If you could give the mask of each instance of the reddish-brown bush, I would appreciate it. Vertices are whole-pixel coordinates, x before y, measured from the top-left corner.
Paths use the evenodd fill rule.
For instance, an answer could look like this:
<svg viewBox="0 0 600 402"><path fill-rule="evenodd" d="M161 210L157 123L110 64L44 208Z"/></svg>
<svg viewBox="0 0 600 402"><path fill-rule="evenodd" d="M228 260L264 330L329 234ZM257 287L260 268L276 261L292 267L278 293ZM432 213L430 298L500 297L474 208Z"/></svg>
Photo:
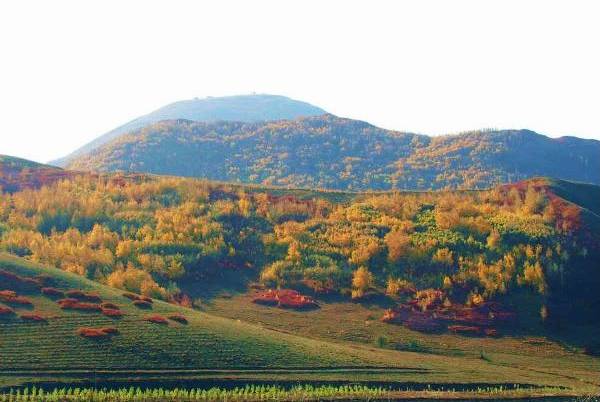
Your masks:
<svg viewBox="0 0 600 402"><path fill-rule="evenodd" d="M0 306L0 316L6 316L11 315L15 313L14 310L8 307Z"/></svg>
<svg viewBox="0 0 600 402"><path fill-rule="evenodd" d="M123 293L123 296L131 300L135 301L140 299L140 296L132 293L126 292L127 293Z"/></svg>
<svg viewBox="0 0 600 402"><path fill-rule="evenodd" d="M27 291L37 291L41 287L41 283L37 279L33 278L25 277L20 276L8 271L0 270L0 282L5 286L14 290Z"/></svg>
<svg viewBox="0 0 600 402"><path fill-rule="evenodd" d="M276 305L282 308L291 308L295 309L312 308L318 307L318 303L313 299L307 296L302 295L298 292L294 290L273 290L272 289L259 293L253 300L254 303L274 306Z"/></svg>
<svg viewBox="0 0 600 402"><path fill-rule="evenodd" d="M110 337L119 333L118 329L113 327L93 328L86 327L82 327L77 330L78 335L86 338L97 339L106 339Z"/></svg>
<svg viewBox="0 0 600 402"><path fill-rule="evenodd" d="M57 301L61 309L68 310L74 310L87 311L100 312L103 310L99 304L94 303L80 302L79 300L71 298L66 299L62 299Z"/></svg>
<svg viewBox="0 0 600 402"><path fill-rule="evenodd" d="M21 319L26 321L41 322L47 322L47 318L41 315L34 313L24 313L20 315Z"/></svg>
<svg viewBox="0 0 600 402"><path fill-rule="evenodd" d="M156 324L167 325L168 325L168 320L164 317L160 315L156 314L152 315L145 318L145 320Z"/></svg>
<svg viewBox="0 0 600 402"><path fill-rule="evenodd" d="M102 330L102 331L108 334L114 335L119 334L119 330L117 328L113 327L104 327L100 329Z"/></svg>
<svg viewBox="0 0 600 402"><path fill-rule="evenodd" d="M149 297L145 296L140 296L139 299L140 300L144 301L148 303L153 303L153 299Z"/></svg>
<svg viewBox="0 0 600 402"><path fill-rule="evenodd" d="M100 303L102 300L99 295L92 293L86 293L82 291L78 290L70 290L64 293L69 298L74 298L83 301L95 303Z"/></svg>
<svg viewBox="0 0 600 402"><path fill-rule="evenodd" d="M180 314L172 314L168 316L169 319L180 323L183 324L188 324L188 320L187 319L184 315Z"/></svg>
<svg viewBox="0 0 600 402"><path fill-rule="evenodd" d="M107 302L105 302L101 304L101 307L104 309L112 309L119 310L120 308L119 306L113 303Z"/></svg>
<svg viewBox="0 0 600 402"><path fill-rule="evenodd" d="M41 289L41 290L44 295L54 297L63 297L65 296L64 292L58 289L51 287L45 287Z"/></svg>
<svg viewBox="0 0 600 402"><path fill-rule="evenodd" d="M142 300L134 300L133 303L136 307L146 309L148 309L152 308L152 304L146 301Z"/></svg>
<svg viewBox="0 0 600 402"><path fill-rule="evenodd" d="M0 292L0 301L10 304L28 305L32 305L34 304L30 300L25 297L21 296L18 296L16 292L11 290L3 290L1 291Z"/></svg>
<svg viewBox="0 0 600 402"><path fill-rule="evenodd" d="M111 309L103 308L102 310L102 314L108 317L119 318L117 317L122 317L124 314L121 310L117 309Z"/></svg>
<svg viewBox="0 0 600 402"><path fill-rule="evenodd" d="M0 299L9 298L13 298L17 296L17 294L15 291L9 290L1 290L0 293Z"/></svg>

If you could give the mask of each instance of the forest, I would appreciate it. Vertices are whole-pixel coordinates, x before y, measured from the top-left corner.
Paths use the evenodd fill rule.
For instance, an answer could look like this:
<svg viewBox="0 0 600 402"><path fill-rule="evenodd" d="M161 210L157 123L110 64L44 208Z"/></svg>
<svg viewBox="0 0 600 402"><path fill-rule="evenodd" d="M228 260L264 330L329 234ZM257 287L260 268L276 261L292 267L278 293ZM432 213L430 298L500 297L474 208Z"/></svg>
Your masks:
<svg viewBox="0 0 600 402"><path fill-rule="evenodd" d="M238 122L232 121L202 122L178 119L162 121L122 134L106 144L70 159L68 168L75 170L108 172L121 171L204 178L223 181L302 188L319 188L356 191L389 190L482 189L539 176L600 184L600 145L598 141L566 137L553 139L528 130L482 130L452 135L431 136L381 129L366 122L326 115L266 122Z"/></svg>
<svg viewBox="0 0 600 402"><path fill-rule="evenodd" d="M130 175L80 175L40 187L2 194L0 201L0 249L131 292L190 306L194 303L182 285L208 283L226 272L238 271L269 289L295 289L315 295L336 295L356 302L379 296L402 301L409 296L426 304L436 298L443 304L478 305L486 301L525 303L538 319L561 325L574 320L589 321L599 305L596 291L600 280L597 268L600 242L579 208L554 194L545 179L532 180L481 191L402 192L367 193L309 192L299 193L189 179ZM570 298L578 294L577 303Z"/></svg>

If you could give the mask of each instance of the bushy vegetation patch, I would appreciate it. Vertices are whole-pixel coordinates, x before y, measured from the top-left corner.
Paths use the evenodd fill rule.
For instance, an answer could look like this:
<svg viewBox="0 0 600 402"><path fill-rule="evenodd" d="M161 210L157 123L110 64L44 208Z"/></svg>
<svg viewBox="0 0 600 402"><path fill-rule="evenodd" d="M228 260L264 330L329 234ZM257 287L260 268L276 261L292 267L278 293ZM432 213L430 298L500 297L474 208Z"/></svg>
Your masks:
<svg viewBox="0 0 600 402"><path fill-rule="evenodd" d="M311 297L300 294L298 291L289 289L280 289L276 290L270 289L256 295L253 299L254 303L272 306L277 306L282 308L299 309L303 309L318 308L319 306L317 302Z"/></svg>
<svg viewBox="0 0 600 402"><path fill-rule="evenodd" d="M28 292L33 291L37 291L40 289L41 285L40 281L36 278L24 277L2 269L0 269L0 281L3 287L17 291Z"/></svg>
<svg viewBox="0 0 600 402"><path fill-rule="evenodd" d="M57 301L61 309L66 310L75 310L93 312L100 312L103 310L99 304L95 303L82 302L77 299L73 298L67 298L63 299Z"/></svg>
<svg viewBox="0 0 600 402"><path fill-rule="evenodd" d="M100 304L103 309L110 309L119 310L120 308L117 304L109 302L104 302Z"/></svg>
<svg viewBox="0 0 600 402"><path fill-rule="evenodd" d="M188 324L188 319L182 314L172 314L167 317L171 320L183 324Z"/></svg>
<svg viewBox="0 0 600 402"><path fill-rule="evenodd" d="M166 317L156 314L145 317L145 320L152 323L164 325L168 325L169 323Z"/></svg>
<svg viewBox="0 0 600 402"><path fill-rule="evenodd" d="M77 334L83 337L93 339L108 339L115 335L119 334L118 328L112 327L92 328L86 327L82 327L77 330Z"/></svg>
<svg viewBox="0 0 600 402"><path fill-rule="evenodd" d="M102 314L105 316L113 318L119 318L123 316L124 316L124 312L118 309L114 309L102 308Z"/></svg>
<svg viewBox="0 0 600 402"><path fill-rule="evenodd" d="M0 293L0 301L1 301L7 304L21 305L30 306L34 303L29 299L23 296L19 296L15 291L9 290L2 290Z"/></svg>
<svg viewBox="0 0 600 402"><path fill-rule="evenodd" d="M52 287L42 287L41 292L45 295L51 297L64 298L65 296L65 292L59 289Z"/></svg>
<svg viewBox="0 0 600 402"><path fill-rule="evenodd" d="M0 306L0 317L10 316L15 314L14 310L12 308L4 306Z"/></svg>
<svg viewBox="0 0 600 402"><path fill-rule="evenodd" d="M92 293L87 293L80 290L70 290L64 293L67 298L72 298L87 302L98 303L102 302L102 300L99 295Z"/></svg>
<svg viewBox="0 0 600 402"><path fill-rule="evenodd" d="M22 313L21 315L20 313L20 318L25 321L38 322L47 322L47 317L38 313Z"/></svg>
<svg viewBox="0 0 600 402"><path fill-rule="evenodd" d="M139 308L144 309L151 309L152 307L152 303L149 302L144 300L134 300L133 303L133 305Z"/></svg>

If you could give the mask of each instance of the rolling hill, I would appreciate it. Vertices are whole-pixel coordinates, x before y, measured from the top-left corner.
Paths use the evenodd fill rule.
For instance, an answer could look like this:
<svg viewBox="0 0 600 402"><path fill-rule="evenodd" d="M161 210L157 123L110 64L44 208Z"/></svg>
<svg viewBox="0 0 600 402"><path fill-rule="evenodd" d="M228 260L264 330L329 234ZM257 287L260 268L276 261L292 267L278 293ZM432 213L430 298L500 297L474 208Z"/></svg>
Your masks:
<svg viewBox="0 0 600 402"><path fill-rule="evenodd" d="M327 115L321 115L281 121L248 123L227 121L210 123L185 120L160 121L125 134L91 151L73 158L68 165L71 169L107 172L115 171L138 172L204 178L215 180L308 188L318 188L360 191L397 189L488 188L501 183L514 182L536 176L547 176L561 179L600 184L600 141L566 137L554 139L526 130L479 131L447 136L433 137L381 129L364 122Z"/></svg>
<svg viewBox="0 0 600 402"><path fill-rule="evenodd" d="M134 306L130 297L124 297L124 292L48 267L32 263L0 253L0 274L3 278L2 287L15 291L32 304L1 302L0 307L12 313L0 315L0 330L2 334L0 345L0 390L26 384L47 387L76 386L93 387L156 384L190 385L204 387L217 384L278 383L356 383L381 384L394 389L405 387L436 389L476 390L486 386L503 387L505 393L516 389L520 396L541 394L580 395L596 391L600 385L593 381L593 372L598 369L598 361L561 351L554 346L534 346L527 357L501 352L482 359L467 356L408 352L380 349L339 340L331 342L303 337L156 301L144 309ZM119 318L105 316L101 312L64 309L59 307L59 295L51 295L48 286L55 292L72 292L70 297L95 299L93 303L112 304L124 314ZM81 335L81 328L111 328L108 335L98 338ZM148 316L179 317L179 321L169 318L163 323L149 322ZM550 350L560 354L553 357L543 355ZM41 322L25 318L39 315ZM543 370L531 370L535 365Z"/></svg>
<svg viewBox="0 0 600 402"><path fill-rule="evenodd" d="M76 157L85 154L126 133L162 120L181 119L210 122L217 121L236 121L249 122L288 119L304 116L323 115L325 111L317 107L304 102L294 100L283 96L258 94L221 97L210 97L202 99L194 99L175 102L165 106L146 115L137 118L104 134L65 157L49 163L58 166L65 167Z"/></svg>

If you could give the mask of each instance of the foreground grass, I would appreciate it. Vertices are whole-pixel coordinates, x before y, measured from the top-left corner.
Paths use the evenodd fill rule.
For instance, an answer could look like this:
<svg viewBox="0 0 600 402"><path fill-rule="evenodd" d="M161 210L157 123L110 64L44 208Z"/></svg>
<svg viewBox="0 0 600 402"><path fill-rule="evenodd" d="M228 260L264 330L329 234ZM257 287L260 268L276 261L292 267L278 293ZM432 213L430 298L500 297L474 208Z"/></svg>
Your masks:
<svg viewBox="0 0 600 402"><path fill-rule="evenodd" d="M85 388L64 388L47 391L34 387L0 394L0 401L4 402L39 401L96 401L100 402L135 401L248 401L306 401L329 400L395 400L400 398L463 399L493 399L520 398L524 396L544 398L549 395L561 394L562 390L550 388L542 388L537 390L532 395L531 391L524 393L518 386L511 389L500 387L492 387L478 388L467 391L457 391L450 389L428 390L394 390L381 387L371 387L358 385L328 386L297 385L288 389L273 385L248 385L231 389L214 388L206 389L175 389L167 390L160 388L155 389L127 388L113 390ZM581 400L596 401L596 397L583 398Z"/></svg>

